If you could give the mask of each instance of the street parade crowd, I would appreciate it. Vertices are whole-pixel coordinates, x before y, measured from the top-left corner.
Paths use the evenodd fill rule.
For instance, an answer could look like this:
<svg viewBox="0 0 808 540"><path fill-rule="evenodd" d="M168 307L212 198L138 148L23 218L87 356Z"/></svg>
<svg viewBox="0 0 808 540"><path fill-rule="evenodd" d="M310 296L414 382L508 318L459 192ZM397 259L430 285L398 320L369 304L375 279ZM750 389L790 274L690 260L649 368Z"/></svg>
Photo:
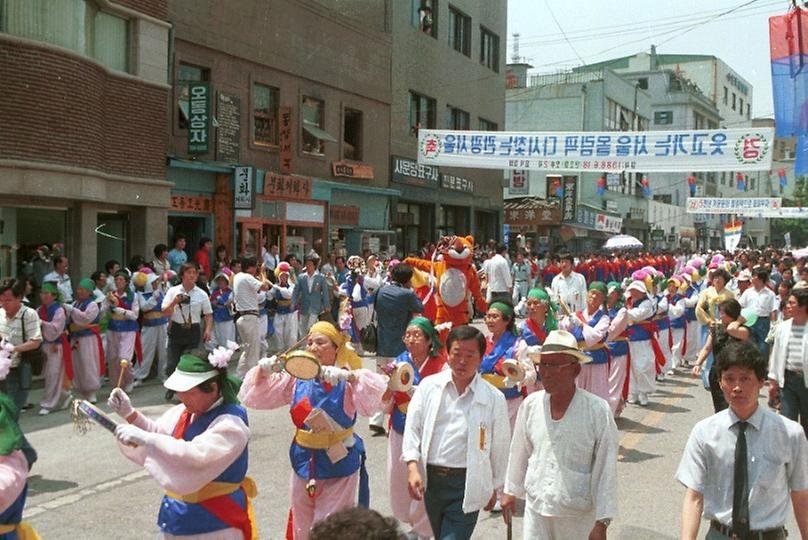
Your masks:
<svg viewBox="0 0 808 540"><path fill-rule="evenodd" d="M808 539L808 258L775 249L700 253L671 252L535 253L521 246L476 245L472 237L447 237L402 260L382 255L281 257L275 244L233 260L206 238L189 261L181 234L172 248L158 244L150 261L137 256L125 266L110 260L105 269L73 281L58 246L39 247L23 276L0 282L0 463L0 540L38 538L23 518L28 472L38 458L19 426L20 413L32 414L27 397L34 375L45 379L38 415L58 414L76 400L97 404L104 386L111 389L105 406L124 421L113 428L122 455L145 469L164 492L156 523L162 538L257 538L253 500L259 489L248 475L249 409L287 408L295 430L290 449L290 501L286 538L302 539L344 534L348 538L471 538L480 511L501 512L508 528L518 499L524 500L523 538L604 539L617 511L618 419L627 406L648 407L660 380L678 373L701 377L717 412L695 425L675 478L687 488L682 510L682 538L696 538L702 517L710 522L710 538L785 538L784 525L791 505L802 537ZM365 446L356 429L358 416L368 417L372 434L388 437L387 473L393 520L366 509L370 502ZM158 418L149 418L136 408L138 387L154 376L164 384L171 407ZM363 368L362 355L376 357L376 370ZM758 394L768 386L768 404L758 407ZM481 316L486 332L469 324Z"/></svg>

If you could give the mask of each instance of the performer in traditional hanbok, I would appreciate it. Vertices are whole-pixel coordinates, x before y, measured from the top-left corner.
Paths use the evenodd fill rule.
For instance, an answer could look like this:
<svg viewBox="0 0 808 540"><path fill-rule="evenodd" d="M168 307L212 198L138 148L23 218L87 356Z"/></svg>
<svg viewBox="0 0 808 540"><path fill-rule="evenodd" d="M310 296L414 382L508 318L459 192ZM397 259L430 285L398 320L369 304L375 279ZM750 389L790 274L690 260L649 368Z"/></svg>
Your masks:
<svg viewBox="0 0 808 540"><path fill-rule="evenodd" d="M76 292L76 298L73 303L64 305L70 316L69 331L69 336L72 348L73 381L73 393L93 403L96 403L96 393L101 385L101 377L105 370L105 361L104 348L99 327L100 315L100 308L94 297L95 283L88 278L80 279Z"/></svg>
<svg viewBox="0 0 808 540"><path fill-rule="evenodd" d="M609 377L610 373L610 355L606 339L609 329L610 319L605 308L605 303L608 292L606 285L602 282L596 281L589 284L585 311L578 311L573 314L563 317L559 323L560 328L573 334L578 342L578 348L586 354L592 360L581 365L581 371L576 380L576 386L609 401L610 391Z"/></svg>
<svg viewBox="0 0 808 540"><path fill-rule="evenodd" d="M278 280L267 293L274 298L276 303L274 319L274 326L278 346L281 351L289 349L297 341L298 331L298 315L296 307L292 305L291 300L295 285L290 278L290 267L288 263L281 262L275 272Z"/></svg>
<svg viewBox="0 0 808 540"><path fill-rule="evenodd" d="M160 284L162 279L157 275L152 273L147 275L146 284L143 291L138 293L138 302L142 320L141 332L142 356L141 362L134 371L134 386L141 384L149 375L155 355L157 356L158 362L157 374L162 383L166 380L167 352L167 337L168 319L162 311L161 307L164 294Z"/></svg>
<svg viewBox="0 0 808 540"><path fill-rule="evenodd" d="M682 365L683 353L685 346L684 339L687 322L685 315L685 299L680 290L685 283L681 277L673 276L667 280L664 301L667 307L668 330L666 334L661 333L661 337L663 350L667 348L670 352L665 368L666 375L673 375L676 369Z"/></svg>
<svg viewBox="0 0 808 540"><path fill-rule="evenodd" d="M278 368L282 360L275 357L262 359L256 367L247 372L239 396L246 406L259 409L272 409L289 405L292 420L297 429L290 450L290 459L292 463L290 529L295 540L306 540L314 523L338 511L355 505L359 486L359 505L368 506L369 489L364 465L365 455L363 442L353 430L357 415L370 416L382 408L382 397L387 388L387 377L362 368L361 359L348 344L349 338L339 332L333 324L322 321L314 324L308 332L307 351L314 355L321 366L320 377L309 380L298 379Z"/></svg>
<svg viewBox="0 0 808 540"><path fill-rule="evenodd" d="M692 273L685 272L681 276L685 282L682 293L683 299L684 314L686 330L683 336L683 344L680 350L679 365L685 366L696 361L699 352L701 348L701 327L698 321L695 308L698 303L699 297L698 286L693 284Z"/></svg>
<svg viewBox="0 0 808 540"><path fill-rule="evenodd" d="M236 333L233 312L233 291L230 286L230 277L225 273L221 272L214 278L215 288L210 296L210 300L213 313L214 328L211 348L219 347L226 347L229 342L235 342L236 338Z"/></svg>
<svg viewBox="0 0 808 540"><path fill-rule="evenodd" d="M648 405L648 395L656 390L656 384L657 362L660 367L665 364L656 336L656 327L653 323L652 319L656 312L655 302L650 298L645 283L635 279L626 289L627 301L626 306L616 315L616 327L620 332L627 331L629 346L629 378L628 403L633 404L639 403L642 407Z"/></svg>
<svg viewBox="0 0 808 540"><path fill-rule="evenodd" d="M488 330L492 334L487 337L487 346L479 370L482 378L500 390L505 395L511 426L513 426L519 406L527 393L520 381L509 378L503 368L503 363L507 360L516 360L522 364L525 374L535 371L533 365L518 359L517 348L519 338L515 323L515 318L512 305L505 301L497 301L490 304L484 319Z"/></svg>
<svg viewBox="0 0 808 540"><path fill-rule="evenodd" d="M49 414L53 411L67 408L72 396L65 390L65 377L71 381L73 377L73 373L71 349L65 332L67 323L66 310L62 307L61 298L61 293L55 284L49 282L42 285L40 293L41 305L37 311L41 322L41 329L43 340L41 347L45 357L45 363L43 371L45 382L44 392L40 405L39 415L43 416Z"/></svg>
<svg viewBox="0 0 808 540"><path fill-rule="evenodd" d="M126 393L116 387L109 396L108 405L129 423L118 426L115 432L121 453L135 463L143 467L166 492L160 505L157 523L161 539L250 540L257 537L250 499L256 496L256 484L246 475L248 464L248 442L250 435L246 410L238 402L239 379L227 375L226 366L232 351L208 353L202 350L182 355L175 370L163 385L175 393L182 403L171 408L156 420L151 420L135 409Z"/></svg>
<svg viewBox="0 0 808 540"><path fill-rule="evenodd" d="M131 392L134 380L134 372L132 366L133 357L137 351L138 361L141 355L139 339L139 326L137 321L139 313L139 306L137 297L134 292L129 286L130 276L124 271L120 271L115 274L115 290L108 294L105 303L105 307L110 313L110 319L107 331L108 339L107 357L110 381L115 385L120 377L122 387ZM128 362L124 367L124 375L119 377L122 359Z"/></svg>
<svg viewBox="0 0 808 540"><path fill-rule="evenodd" d="M423 500L414 500L409 496L407 464L401 459L403 436L407 410L411 396L422 379L449 367L436 331L431 322L423 317L415 317L409 322L403 338L407 350L395 359L395 364L406 363L413 367L413 388L408 392L388 390L383 397L390 414L390 423L388 453L388 473L390 481L389 492L392 513L398 520L411 526L413 532L419 539L430 538L433 534L424 505Z"/></svg>
<svg viewBox="0 0 808 540"><path fill-rule="evenodd" d="M23 442L23 435L16 420L17 412L12 400L7 394L0 392L0 540L39 540L38 533L27 523L22 521L28 488L27 480L29 468L26 458L21 449ZM11 355L0 353L0 384L4 381L11 367Z"/></svg>
<svg viewBox="0 0 808 540"><path fill-rule="evenodd" d="M615 417L619 417L624 407L628 389L627 381L628 359L629 349L627 336L622 328L617 328L618 324L617 315L623 307L623 291L620 283L615 281L607 284L607 293L606 308L610 321L609 332L607 338L607 343L610 355L609 392L609 405Z"/></svg>
<svg viewBox="0 0 808 540"><path fill-rule="evenodd" d="M533 364L531 356L535 356L549 333L558 328L556 316L558 308L544 288L534 288L528 292L526 301L527 317L519 326L520 340L517 346L517 359L526 364ZM535 369L527 369L523 386L528 394L542 389L541 382Z"/></svg>

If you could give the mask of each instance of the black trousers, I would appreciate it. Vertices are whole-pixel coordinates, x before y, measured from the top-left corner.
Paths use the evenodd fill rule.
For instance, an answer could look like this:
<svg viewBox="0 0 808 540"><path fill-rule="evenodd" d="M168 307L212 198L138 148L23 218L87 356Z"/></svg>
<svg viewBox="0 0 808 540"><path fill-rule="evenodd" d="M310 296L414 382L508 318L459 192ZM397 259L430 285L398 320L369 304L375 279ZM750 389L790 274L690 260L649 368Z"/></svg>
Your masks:
<svg viewBox="0 0 808 540"><path fill-rule="evenodd" d="M201 346L201 339L202 337L200 324L193 324L186 328L183 324L174 321L171 324L168 334L168 347L166 375L169 376L174 372L181 356L186 353Z"/></svg>

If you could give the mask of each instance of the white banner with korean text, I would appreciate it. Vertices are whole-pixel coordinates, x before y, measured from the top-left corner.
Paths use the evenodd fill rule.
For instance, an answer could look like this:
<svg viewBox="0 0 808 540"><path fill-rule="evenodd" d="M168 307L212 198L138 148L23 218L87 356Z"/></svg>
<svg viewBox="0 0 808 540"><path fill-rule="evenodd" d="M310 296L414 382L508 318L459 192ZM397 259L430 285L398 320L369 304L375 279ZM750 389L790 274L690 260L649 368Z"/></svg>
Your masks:
<svg viewBox="0 0 808 540"><path fill-rule="evenodd" d="M705 198L691 197L687 199L686 212L696 214L744 214L747 212L764 212L773 211L781 209L782 198Z"/></svg>
<svg viewBox="0 0 808 540"><path fill-rule="evenodd" d="M773 219L777 218L792 219L808 219L808 208L798 207L782 207L775 210L750 210L741 212L740 215L744 217L753 218L762 218Z"/></svg>
<svg viewBox="0 0 808 540"><path fill-rule="evenodd" d="M771 169L774 134L773 128L744 128L740 129L652 131L646 132L494 132L420 129L419 134L418 160L419 164L472 168L619 173L625 171L654 172L679 172L689 174L695 171L751 171Z"/></svg>

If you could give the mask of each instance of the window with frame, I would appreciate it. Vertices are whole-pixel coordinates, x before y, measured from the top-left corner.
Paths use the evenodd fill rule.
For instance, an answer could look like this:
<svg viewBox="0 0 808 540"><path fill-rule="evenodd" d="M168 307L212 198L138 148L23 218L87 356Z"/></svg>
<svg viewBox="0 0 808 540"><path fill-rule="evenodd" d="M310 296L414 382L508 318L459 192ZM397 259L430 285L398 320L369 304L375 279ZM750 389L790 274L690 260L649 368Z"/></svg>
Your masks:
<svg viewBox="0 0 808 540"><path fill-rule="evenodd" d="M436 103L435 99L410 91L409 112L410 134L417 136L419 128L425 128L434 129L436 126Z"/></svg>
<svg viewBox="0 0 808 540"><path fill-rule="evenodd" d="M743 98L740 98L739 101L739 113L742 117L744 113L744 102Z"/></svg>
<svg viewBox="0 0 808 540"><path fill-rule="evenodd" d="M673 120L673 111L656 111L654 114L654 124L659 125L667 125L672 124Z"/></svg>
<svg viewBox="0 0 808 540"><path fill-rule="evenodd" d="M129 19L100 9L99 5L93 0L0 0L0 32L64 47L93 60L113 70L125 72L129 71Z"/></svg>
<svg viewBox="0 0 808 540"><path fill-rule="evenodd" d="M362 157L362 112L357 110L346 108L343 114L343 159L361 161Z"/></svg>
<svg viewBox="0 0 808 540"><path fill-rule="evenodd" d="M482 131L498 131L498 124L485 119L481 117L479 119L479 129Z"/></svg>
<svg viewBox="0 0 808 540"><path fill-rule="evenodd" d="M461 109L449 106L448 107L449 111L447 128L457 130L470 130L470 117L469 113Z"/></svg>
<svg viewBox="0 0 808 540"><path fill-rule="evenodd" d="M480 25L480 32L481 36L480 45L480 63L497 73L499 72L499 36Z"/></svg>
<svg viewBox="0 0 808 540"><path fill-rule="evenodd" d="M728 87L724 86L723 89L723 102L725 105L728 104L728 96L729 94Z"/></svg>
<svg viewBox="0 0 808 540"><path fill-rule="evenodd" d="M324 135L324 101L308 96L303 96L301 103L301 112L302 120L301 124L302 132L302 145L301 147L303 152L317 155L324 155L324 144L327 139Z"/></svg>
<svg viewBox="0 0 808 540"><path fill-rule="evenodd" d="M252 91L253 123L253 143L259 146L275 146L279 144L279 89L258 83L253 83Z"/></svg>
<svg viewBox="0 0 808 540"><path fill-rule="evenodd" d="M731 108L732 110L736 110L736 105L737 97L736 93L733 92L732 95L732 103Z"/></svg>
<svg viewBox="0 0 808 540"><path fill-rule="evenodd" d="M648 88L648 78L646 77L642 77L644 78L640 78L637 80L637 84L640 89L647 90Z"/></svg>
<svg viewBox="0 0 808 540"><path fill-rule="evenodd" d="M189 82L210 81L210 73L209 69L180 62L177 78L177 114L178 128L181 130L187 130L189 121Z"/></svg>
<svg viewBox="0 0 808 540"><path fill-rule="evenodd" d="M449 46L465 55L470 57L471 53L471 18L452 6L449 6L448 15L449 24L448 39Z"/></svg>
<svg viewBox="0 0 808 540"><path fill-rule="evenodd" d="M421 32L435 38L437 37L437 0L411 0L411 22L412 26Z"/></svg>
<svg viewBox="0 0 808 540"><path fill-rule="evenodd" d="M746 115L747 119L749 119L751 115L751 106L748 102L747 104Z"/></svg>

